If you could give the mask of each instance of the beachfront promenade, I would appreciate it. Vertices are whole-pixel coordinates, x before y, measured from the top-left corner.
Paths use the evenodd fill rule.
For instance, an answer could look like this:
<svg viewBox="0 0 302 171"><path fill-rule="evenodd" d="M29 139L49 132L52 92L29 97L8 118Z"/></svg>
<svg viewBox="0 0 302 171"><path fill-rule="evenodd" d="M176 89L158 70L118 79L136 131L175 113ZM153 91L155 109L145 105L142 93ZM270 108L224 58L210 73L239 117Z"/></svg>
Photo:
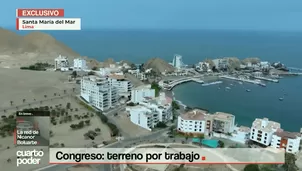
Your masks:
<svg viewBox="0 0 302 171"><path fill-rule="evenodd" d="M173 89L176 86L183 83L188 82L194 81L195 82L203 84L204 82L205 81L201 80L200 76L193 76L195 77L182 78L175 80L169 83L168 84L164 83L164 89L169 90L169 91Z"/></svg>

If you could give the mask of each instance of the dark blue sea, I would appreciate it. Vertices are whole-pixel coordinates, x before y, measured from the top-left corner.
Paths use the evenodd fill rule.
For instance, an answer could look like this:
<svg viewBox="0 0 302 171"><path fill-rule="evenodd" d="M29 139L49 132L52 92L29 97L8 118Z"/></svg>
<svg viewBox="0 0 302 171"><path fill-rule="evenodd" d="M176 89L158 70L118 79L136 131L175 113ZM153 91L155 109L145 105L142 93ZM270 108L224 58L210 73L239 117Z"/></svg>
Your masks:
<svg viewBox="0 0 302 171"><path fill-rule="evenodd" d="M238 31L206 30L85 30L81 31L64 31L48 32L53 36L66 44L82 55L91 57L101 61L108 58L112 58L117 61L122 60L127 60L137 63L142 63L152 57L159 57L171 62L174 53L181 54L185 63L192 64L207 58L230 57L237 57L241 58L252 57L258 57L269 62L280 61L289 66L302 68L302 32L280 32L258 31ZM252 121L257 117L267 117L272 120L280 122L282 127L289 131L299 131L302 126L302 76L300 77L290 77L282 79L279 84L273 83L268 83L266 88L248 84L241 85L231 82L225 82L221 87L230 86L231 90L225 92L224 88L218 89L218 85L205 87L195 83L184 84L175 88L174 91L176 98L180 100L185 104L189 106L206 108L213 112L218 111L233 113L236 117L236 122L240 125L251 126ZM284 97L284 101L279 101L280 96ZM246 92L245 89L251 89L251 92Z"/></svg>

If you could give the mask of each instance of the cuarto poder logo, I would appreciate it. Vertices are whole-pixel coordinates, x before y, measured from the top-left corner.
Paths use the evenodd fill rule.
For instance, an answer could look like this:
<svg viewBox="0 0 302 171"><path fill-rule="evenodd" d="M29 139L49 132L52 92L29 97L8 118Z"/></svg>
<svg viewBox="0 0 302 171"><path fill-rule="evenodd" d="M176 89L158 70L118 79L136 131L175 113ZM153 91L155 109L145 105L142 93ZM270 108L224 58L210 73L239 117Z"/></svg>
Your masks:
<svg viewBox="0 0 302 171"><path fill-rule="evenodd" d="M38 150L34 149L35 150L19 150L16 152L17 160L17 167L19 167L19 165L29 165L40 164L41 160L41 159L44 155L44 152L42 150Z"/></svg>

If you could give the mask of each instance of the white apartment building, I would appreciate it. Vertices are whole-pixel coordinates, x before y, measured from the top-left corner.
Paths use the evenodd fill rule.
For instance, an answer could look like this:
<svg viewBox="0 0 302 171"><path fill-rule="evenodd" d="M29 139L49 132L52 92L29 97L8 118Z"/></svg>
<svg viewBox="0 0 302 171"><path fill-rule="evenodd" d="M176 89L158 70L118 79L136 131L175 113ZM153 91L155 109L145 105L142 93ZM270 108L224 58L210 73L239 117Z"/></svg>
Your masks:
<svg viewBox="0 0 302 171"><path fill-rule="evenodd" d="M301 139L301 135L300 133L296 133L284 131L283 130L281 131L275 132L272 136L271 146L275 148L284 148L288 153L297 154L299 151Z"/></svg>
<svg viewBox="0 0 302 171"><path fill-rule="evenodd" d="M118 97L118 92L116 87L111 86L106 78L102 78L95 76L87 76L82 78L81 83L81 97L95 107L103 111L111 108L117 105L119 96Z"/></svg>
<svg viewBox="0 0 302 171"><path fill-rule="evenodd" d="M141 80L142 81L146 80L147 78L145 73L139 71L141 70L137 69L135 70L128 70L128 74L129 73L133 75L137 78Z"/></svg>
<svg viewBox="0 0 302 171"><path fill-rule="evenodd" d="M158 116L158 114L153 110L144 106L140 105L136 106L134 106L129 108L125 108L127 109L125 110L129 112L131 122L137 125L150 131L154 128L159 121Z"/></svg>
<svg viewBox="0 0 302 171"><path fill-rule="evenodd" d="M208 133L209 127L209 125L207 125L207 121L209 116L206 112L198 109L194 109L194 110L188 112L180 115L181 116L178 116L177 130L180 132L187 134L203 134Z"/></svg>
<svg viewBox="0 0 302 171"><path fill-rule="evenodd" d="M234 141L245 144L247 140L248 142L250 135L250 129L249 127L241 126L239 127L235 127L234 133L233 131L231 138L230 136L229 139L232 139L230 140Z"/></svg>
<svg viewBox="0 0 302 171"><path fill-rule="evenodd" d="M132 90L131 93L131 102L136 103L138 103L143 101L147 98L145 97L151 98L155 98L155 90L153 89L151 89L151 85L144 85L137 87Z"/></svg>
<svg viewBox="0 0 302 171"><path fill-rule="evenodd" d="M210 125L211 123L211 131L221 133L233 133L235 129L235 116L231 114L222 112L217 112L212 115L211 114L212 119Z"/></svg>
<svg viewBox="0 0 302 171"><path fill-rule="evenodd" d="M268 146L271 144L272 138L274 133L278 131L281 127L280 123L275 122L273 121L269 121L269 119L268 118L264 118L262 119L256 118L252 125L251 130L250 136L250 140L254 141L263 145Z"/></svg>
<svg viewBox="0 0 302 171"><path fill-rule="evenodd" d="M87 69L86 60L78 58L79 59L74 59L73 64L74 64L73 68L76 70L82 70Z"/></svg>
<svg viewBox="0 0 302 171"><path fill-rule="evenodd" d="M66 67L68 71L69 65L69 61L67 57L59 55L56 59L55 57L54 63L55 61L55 70L59 69L64 70L66 70Z"/></svg>
<svg viewBox="0 0 302 171"><path fill-rule="evenodd" d="M117 88L118 93L121 97L122 96L128 97L130 94L132 89L132 85L130 81L128 80L126 80L125 76L121 74L113 74L109 75L107 79L108 79L110 85Z"/></svg>
<svg viewBox="0 0 302 171"><path fill-rule="evenodd" d="M114 73L120 72L120 68L116 67L113 67L116 65L113 64L109 64L112 66L108 68L100 68L98 74L98 75L103 76L107 76Z"/></svg>
<svg viewBox="0 0 302 171"><path fill-rule="evenodd" d="M199 62L196 66L195 68L199 71L206 72L211 72L212 71L209 63L205 62Z"/></svg>
<svg viewBox="0 0 302 171"><path fill-rule="evenodd" d="M163 122L165 123L173 119L172 108L172 99L165 97L165 93L161 93L159 97L155 98L144 98L146 99L138 104L140 105L132 106L128 106L126 109L130 116L130 120L135 124L140 126L146 129L151 130L155 127L158 122Z"/></svg>
<svg viewBox="0 0 302 171"><path fill-rule="evenodd" d="M180 55L174 55L172 64L175 68L180 69L184 66L184 64L182 60L182 56Z"/></svg>
<svg viewBox="0 0 302 171"><path fill-rule="evenodd" d="M216 69L227 69L228 61L228 59L224 58L222 59L216 59L212 60L214 64Z"/></svg>

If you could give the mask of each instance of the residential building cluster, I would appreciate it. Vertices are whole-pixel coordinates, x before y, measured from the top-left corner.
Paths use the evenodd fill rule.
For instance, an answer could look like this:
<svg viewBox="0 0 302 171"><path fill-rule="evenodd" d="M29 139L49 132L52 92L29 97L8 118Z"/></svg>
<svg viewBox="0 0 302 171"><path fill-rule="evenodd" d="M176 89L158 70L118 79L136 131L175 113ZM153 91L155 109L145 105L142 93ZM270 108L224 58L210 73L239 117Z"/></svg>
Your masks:
<svg viewBox="0 0 302 171"><path fill-rule="evenodd" d="M302 136L301 133L297 133L285 131L281 128L281 124L273 121L271 121L267 118L259 119L257 118L253 123L251 128L250 139L251 140L264 146L270 146L276 148L283 148L287 151L285 152L296 154L298 153L300 149L300 145Z"/></svg>
<svg viewBox="0 0 302 171"><path fill-rule="evenodd" d="M231 59L229 58L219 58L217 59L213 59L211 63L211 65L209 61L205 62L199 62L195 65L195 69L198 71L203 72L212 72L214 67L216 70L220 70L222 71L227 70L229 65L234 62L230 62ZM274 67L268 62L266 61L261 61L259 62L255 61L254 63L250 62L242 63L240 61L239 68L242 69L254 71L259 71L268 70Z"/></svg>
<svg viewBox="0 0 302 171"><path fill-rule="evenodd" d="M137 68L138 69L132 70L128 70L128 74L129 73L133 75L140 80L143 81L147 80L147 78L146 73L141 71L141 70Z"/></svg>
<svg viewBox="0 0 302 171"><path fill-rule="evenodd" d="M221 134L226 135L223 137L242 143L246 143L248 140L265 147L283 148L289 153L297 154L299 151L302 138L302 133L295 133L282 130L279 122L271 121L267 118L260 119L258 118L253 122L251 128L243 126L237 127L235 124L235 116L231 114L219 112L212 114L202 110L195 109L188 112L182 114L178 116L177 131L181 133L197 136L200 134L203 134L211 136L221 136Z"/></svg>
<svg viewBox="0 0 302 171"><path fill-rule="evenodd" d="M119 95L122 96L127 97L131 95L132 85L132 83L128 80L125 78L124 74L120 73L115 73L117 74L111 74L107 76L107 80L109 81L110 86L115 87L117 88L118 92Z"/></svg>
<svg viewBox="0 0 302 171"><path fill-rule="evenodd" d="M85 59L77 58L73 60L73 67L70 63L68 57L60 55L54 59L54 64L55 70L66 71L72 70L79 71L83 71L88 69Z"/></svg>
<svg viewBox="0 0 302 171"><path fill-rule="evenodd" d="M76 59L74 59L73 64L74 64L73 68L74 70L78 70L79 71L88 69L87 65L86 64L86 60L78 58Z"/></svg>
<svg viewBox="0 0 302 171"><path fill-rule="evenodd" d="M188 112L180 115L178 118L177 130L182 133L189 134L196 134L194 135L202 134L206 134L210 135L212 132L225 133L225 134L234 132L235 126L235 116L227 113L217 112L213 114L211 114L205 111L197 109Z"/></svg>
<svg viewBox="0 0 302 171"><path fill-rule="evenodd" d="M98 109L103 111L112 108L118 104L118 100L122 97L129 97L132 89L132 85L130 81L127 80L124 76L125 75L119 75L111 74L107 76L98 76L92 75L88 76L84 76L81 81L81 97L89 103Z"/></svg>
<svg viewBox="0 0 302 171"><path fill-rule="evenodd" d="M54 59L54 64L55 70L67 71L69 70L70 64L68 58L65 56L63 56L59 55L58 57Z"/></svg>
<svg viewBox="0 0 302 171"><path fill-rule="evenodd" d="M148 86L144 86L138 87L133 89L131 93L131 98L132 106L128 106L126 107L126 111L128 112L131 122L141 127L151 131L160 122L165 123L173 119L172 108L172 99L166 96L165 92L161 92L159 96L155 98L155 92L152 88L151 90L151 85L146 85Z"/></svg>
<svg viewBox="0 0 302 171"><path fill-rule="evenodd" d="M88 76L86 76L82 78L81 83L81 97L93 106L102 111L107 110L117 105L118 103L119 96L118 95L118 89L115 87L110 85L110 84L106 77Z"/></svg>

